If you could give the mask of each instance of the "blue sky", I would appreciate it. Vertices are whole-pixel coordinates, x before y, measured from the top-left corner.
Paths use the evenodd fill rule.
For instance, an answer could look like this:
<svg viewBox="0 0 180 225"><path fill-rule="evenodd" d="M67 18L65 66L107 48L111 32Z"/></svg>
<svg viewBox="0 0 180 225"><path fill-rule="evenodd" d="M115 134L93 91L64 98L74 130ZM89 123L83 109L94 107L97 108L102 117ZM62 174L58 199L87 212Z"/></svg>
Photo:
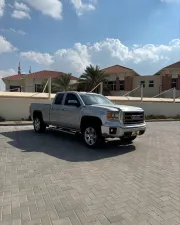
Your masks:
<svg viewBox="0 0 180 225"><path fill-rule="evenodd" d="M74 0L0 0L0 77L6 76L17 72L18 61L21 61L21 68L24 73L28 72L30 64L33 71L44 69L50 69L65 72L71 72L74 76L79 76L87 65L91 64L98 65L102 68L115 64L123 65L131 68L142 74L152 74L161 68L167 65L180 60L180 0Z"/></svg>

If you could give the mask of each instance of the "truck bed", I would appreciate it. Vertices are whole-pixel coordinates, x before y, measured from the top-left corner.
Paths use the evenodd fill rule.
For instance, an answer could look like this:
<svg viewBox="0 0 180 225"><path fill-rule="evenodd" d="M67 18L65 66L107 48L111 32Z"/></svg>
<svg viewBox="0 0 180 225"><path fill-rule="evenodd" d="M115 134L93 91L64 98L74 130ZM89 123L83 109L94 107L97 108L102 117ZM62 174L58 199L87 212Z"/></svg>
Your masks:
<svg viewBox="0 0 180 225"><path fill-rule="evenodd" d="M32 119L33 117L33 113L34 111L38 111L42 112L42 114L44 122L49 122L50 111L51 105L52 104L46 104L36 103L32 103L30 107L30 114Z"/></svg>

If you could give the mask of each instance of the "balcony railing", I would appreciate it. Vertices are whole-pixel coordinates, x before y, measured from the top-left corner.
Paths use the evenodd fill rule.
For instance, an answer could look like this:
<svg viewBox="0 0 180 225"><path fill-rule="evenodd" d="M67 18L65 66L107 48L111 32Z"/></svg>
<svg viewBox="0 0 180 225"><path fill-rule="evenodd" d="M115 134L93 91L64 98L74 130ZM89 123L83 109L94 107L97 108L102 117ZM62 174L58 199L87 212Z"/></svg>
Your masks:
<svg viewBox="0 0 180 225"><path fill-rule="evenodd" d="M160 93L152 98L155 98L161 96L161 95L171 91L173 91L173 96L172 96L174 104L176 101L176 88L174 87L175 88L171 88L165 91Z"/></svg>
<svg viewBox="0 0 180 225"><path fill-rule="evenodd" d="M123 95L125 98L125 96L129 96L129 94L133 93L135 91L139 90L139 88L141 92L140 97L142 102L143 100L143 87L144 89L143 84L139 86L131 91L130 91Z"/></svg>

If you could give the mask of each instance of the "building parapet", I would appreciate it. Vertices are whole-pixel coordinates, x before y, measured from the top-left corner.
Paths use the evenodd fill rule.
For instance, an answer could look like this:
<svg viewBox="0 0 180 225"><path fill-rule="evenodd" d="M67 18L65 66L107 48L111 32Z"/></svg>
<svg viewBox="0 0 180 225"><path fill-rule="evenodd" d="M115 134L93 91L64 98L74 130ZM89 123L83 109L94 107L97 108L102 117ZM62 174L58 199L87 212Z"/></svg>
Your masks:
<svg viewBox="0 0 180 225"><path fill-rule="evenodd" d="M20 92L0 92L0 98L19 98L36 99L47 99L49 98L49 94L47 93L38 93ZM106 96L112 101L126 101L139 102L141 101L141 97L137 97L123 96ZM143 102L173 102L173 98L151 98L143 97ZM178 103L180 103L180 98L176 98L175 102ZM51 98L52 100L55 96L55 94L51 94Z"/></svg>

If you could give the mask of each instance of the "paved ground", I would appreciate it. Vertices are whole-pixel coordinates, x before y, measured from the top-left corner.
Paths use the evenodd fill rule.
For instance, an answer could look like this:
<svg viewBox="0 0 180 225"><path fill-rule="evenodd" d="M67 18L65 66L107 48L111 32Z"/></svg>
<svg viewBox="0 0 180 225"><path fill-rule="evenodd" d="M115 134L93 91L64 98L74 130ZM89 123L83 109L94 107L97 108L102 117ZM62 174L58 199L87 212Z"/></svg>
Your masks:
<svg viewBox="0 0 180 225"><path fill-rule="evenodd" d="M102 149L93 150L87 149L77 137L57 132L49 131L44 134L37 134L33 131L31 126L14 127L0 127L0 224L6 225L37 225L41 224L46 225L91 225L116 225L120 224L133 225L139 224L144 225L169 225L180 224L180 122L149 123L147 133L135 141L133 145L125 146L120 142L105 144Z"/></svg>

